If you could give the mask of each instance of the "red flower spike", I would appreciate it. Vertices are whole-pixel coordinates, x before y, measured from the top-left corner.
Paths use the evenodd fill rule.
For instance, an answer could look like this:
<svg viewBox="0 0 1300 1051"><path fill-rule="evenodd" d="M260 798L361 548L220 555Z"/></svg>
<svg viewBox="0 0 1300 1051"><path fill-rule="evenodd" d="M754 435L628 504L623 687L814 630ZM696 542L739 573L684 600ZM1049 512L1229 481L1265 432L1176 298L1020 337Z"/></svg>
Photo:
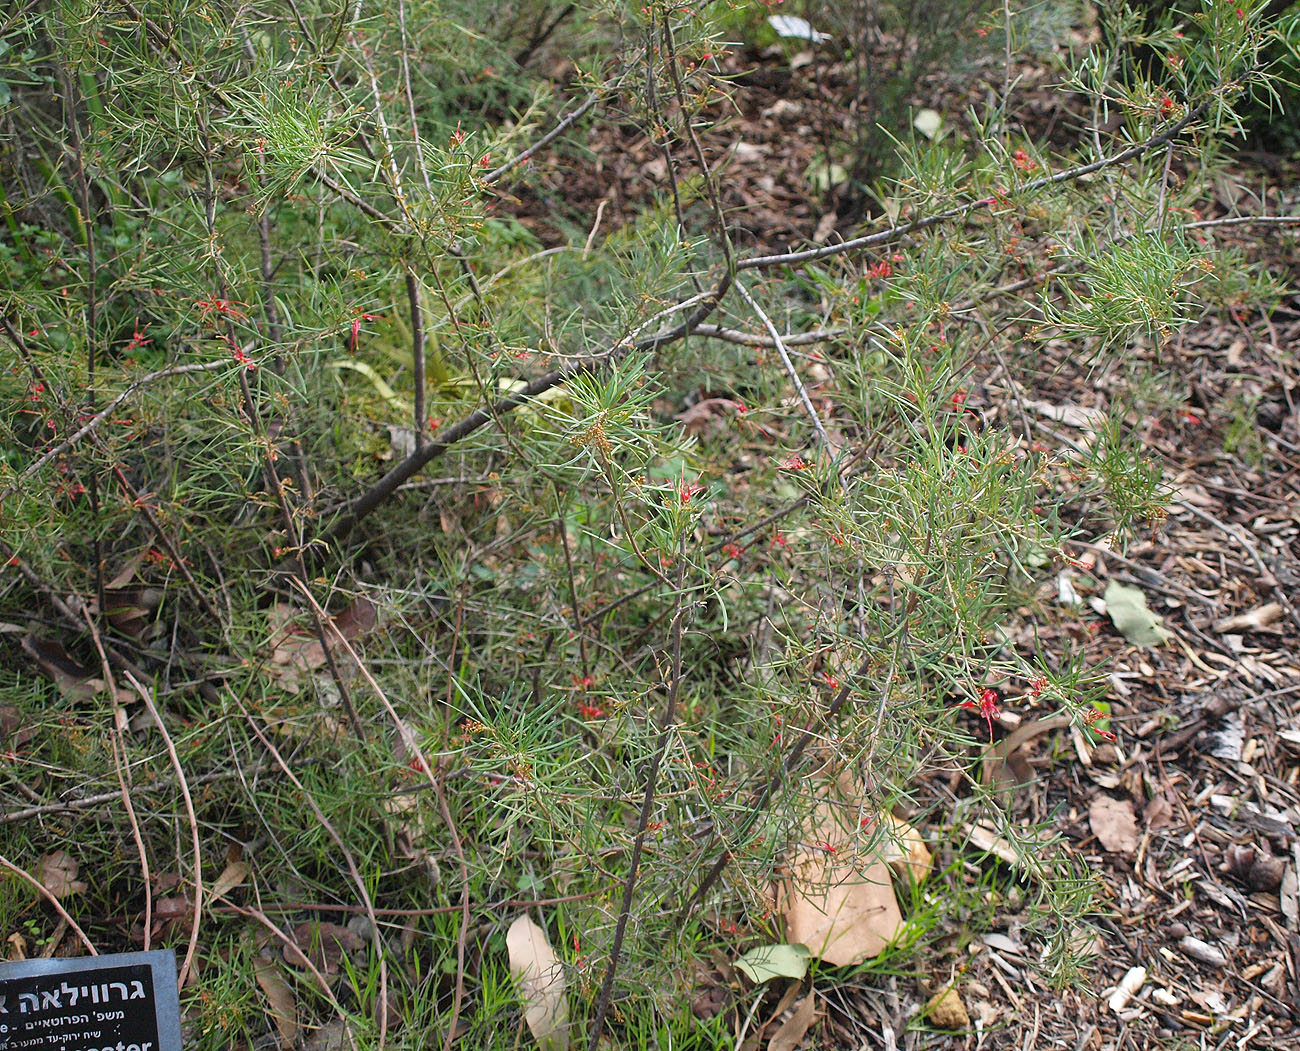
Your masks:
<svg viewBox="0 0 1300 1051"><path fill-rule="evenodd" d="M357 346L357 340L362 320L372 320L380 318L380 315L365 313L360 313L353 319L351 327L351 333L349 343L349 353L355 354Z"/></svg>
<svg viewBox="0 0 1300 1051"><path fill-rule="evenodd" d="M706 487L696 483L688 483L683 477L678 490L679 501L682 506L688 505L694 497L704 492Z"/></svg>
<svg viewBox="0 0 1300 1051"><path fill-rule="evenodd" d="M1111 742L1117 742L1117 735L1111 731L1098 728L1095 723L1108 717L1095 708L1090 708L1084 715L1085 726L1094 733L1105 740Z"/></svg>
<svg viewBox="0 0 1300 1051"><path fill-rule="evenodd" d="M960 703L960 708L974 710L985 720L988 727L991 741L993 740L993 720L1001 714L998 693L990 688L986 688L981 691L978 701L966 700Z"/></svg>

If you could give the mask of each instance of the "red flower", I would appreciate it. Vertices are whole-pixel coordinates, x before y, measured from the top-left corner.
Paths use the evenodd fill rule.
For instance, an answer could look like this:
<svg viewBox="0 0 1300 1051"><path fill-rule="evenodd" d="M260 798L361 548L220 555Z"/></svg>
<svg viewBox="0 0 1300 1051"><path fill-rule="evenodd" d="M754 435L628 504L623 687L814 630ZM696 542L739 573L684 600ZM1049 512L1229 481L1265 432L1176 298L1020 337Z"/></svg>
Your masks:
<svg viewBox="0 0 1300 1051"><path fill-rule="evenodd" d="M1038 164L1023 150L1016 150L1013 155L1013 163L1016 168L1023 172L1031 172L1038 168Z"/></svg>
<svg viewBox="0 0 1300 1051"><path fill-rule="evenodd" d="M195 305L200 308L200 319L206 318L208 314L213 312L234 318L246 318L245 312L237 308L248 305L241 302L217 298L197 301Z"/></svg>
<svg viewBox="0 0 1300 1051"><path fill-rule="evenodd" d="M578 713L585 719L592 720L606 717L608 713L602 708L597 705L580 702L576 705Z"/></svg>
<svg viewBox="0 0 1300 1051"><path fill-rule="evenodd" d="M371 320L380 318L382 316L368 313L360 313L353 319L351 327L351 333L349 343L349 352L355 355L357 344L357 340L362 320Z"/></svg>
<svg viewBox="0 0 1300 1051"><path fill-rule="evenodd" d="M245 366L247 370L252 371L257 368L256 362L249 358L243 349L232 341L230 342L232 357L237 364L241 364Z"/></svg>
<svg viewBox="0 0 1300 1051"><path fill-rule="evenodd" d="M793 454L780 463L781 469L795 471L801 471L806 469L809 465L799 454Z"/></svg>
<svg viewBox="0 0 1300 1051"><path fill-rule="evenodd" d="M129 353L152 342L152 340L144 337L146 336L136 327L130 340L124 350L124 353Z"/></svg>
<svg viewBox="0 0 1300 1051"><path fill-rule="evenodd" d="M990 735L990 742L993 738L993 720L1001 714L998 693L990 688L984 688L980 693L978 701L966 700L960 703L960 708L975 710L986 722Z"/></svg>
<svg viewBox="0 0 1300 1051"><path fill-rule="evenodd" d="M1102 719L1107 718L1103 713L1094 708L1090 708L1085 714L1084 718L1086 727L1094 733L1106 740L1112 742L1117 741L1117 735L1113 732L1096 727L1095 723Z"/></svg>
<svg viewBox="0 0 1300 1051"><path fill-rule="evenodd" d="M746 548L734 543L727 543L721 549L722 553L729 558L734 559L739 559L744 552Z"/></svg>
<svg viewBox="0 0 1300 1051"><path fill-rule="evenodd" d="M680 504L684 506L690 503L693 497L705 491L705 487L696 483L687 483L683 476L683 479L679 486L678 493Z"/></svg>

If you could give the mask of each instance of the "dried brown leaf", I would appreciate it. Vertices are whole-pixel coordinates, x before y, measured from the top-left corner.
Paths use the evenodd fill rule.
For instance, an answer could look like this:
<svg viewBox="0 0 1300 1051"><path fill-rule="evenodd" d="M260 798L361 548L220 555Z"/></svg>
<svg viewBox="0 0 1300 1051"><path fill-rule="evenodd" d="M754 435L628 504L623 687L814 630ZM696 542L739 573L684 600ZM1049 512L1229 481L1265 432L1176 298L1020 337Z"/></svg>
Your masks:
<svg viewBox="0 0 1300 1051"><path fill-rule="evenodd" d="M545 930L522 914L511 924L506 937L510 970L519 985L526 1023L542 1051L567 1051L569 1044L568 1024L569 1018L563 967L549 943Z"/></svg>
<svg viewBox="0 0 1300 1051"><path fill-rule="evenodd" d="M681 421L686 434L705 437L713 437L719 435L727 428L729 419L736 414L739 408L739 403L729 398L713 397L701 399L676 417Z"/></svg>
<svg viewBox="0 0 1300 1051"><path fill-rule="evenodd" d="M271 656L270 672L287 691L296 693L304 673L312 672L327 664L326 654L313 625L295 623L296 611L289 603L276 602L269 612ZM375 604L365 597L360 597L332 619L333 625L345 640L351 642L373 628L378 621ZM327 637L331 639L334 633L327 631Z"/></svg>
<svg viewBox="0 0 1300 1051"><path fill-rule="evenodd" d="M21 641L21 646L37 664L41 671L55 683L63 697L72 702L89 700L104 690L105 682L91 671L72 659L61 642L54 640L42 640L26 634Z"/></svg>
<svg viewBox="0 0 1300 1051"><path fill-rule="evenodd" d="M60 899L70 895L83 893L87 890L88 884L78 879L79 863L65 851L57 850L42 857L38 863L35 877L55 898Z"/></svg>
<svg viewBox="0 0 1300 1051"><path fill-rule="evenodd" d="M787 921L789 942L806 945L813 955L835 966L855 965L878 955L895 937L904 924L884 856L865 857L856 855L857 793L842 777L839 784L828 784L820 791L818 806L802 828L802 841L790 864L790 876L778 886L778 906Z"/></svg>
<svg viewBox="0 0 1300 1051"><path fill-rule="evenodd" d="M810 991L796 1006L791 1017L782 1024L773 1034L768 1044L768 1051L794 1051L803 1040L814 1021L816 1004L814 994Z"/></svg>
<svg viewBox="0 0 1300 1051"><path fill-rule="evenodd" d="M230 862L219 875L210 890L210 895L213 900L219 900L244 881L248 872L248 866L244 861L236 859Z"/></svg>
<svg viewBox="0 0 1300 1051"><path fill-rule="evenodd" d="M254 971L257 984L268 1001L269 1011L276 1028L281 1048L291 1048L295 1046L299 1026L295 999L290 985L272 962L259 956L254 958Z"/></svg>
<svg viewBox="0 0 1300 1051"><path fill-rule="evenodd" d="M1099 794L1092 802L1089 809L1090 826L1103 848L1110 852L1132 854L1136 849L1140 839L1133 804L1129 799L1118 800L1106 794Z"/></svg>

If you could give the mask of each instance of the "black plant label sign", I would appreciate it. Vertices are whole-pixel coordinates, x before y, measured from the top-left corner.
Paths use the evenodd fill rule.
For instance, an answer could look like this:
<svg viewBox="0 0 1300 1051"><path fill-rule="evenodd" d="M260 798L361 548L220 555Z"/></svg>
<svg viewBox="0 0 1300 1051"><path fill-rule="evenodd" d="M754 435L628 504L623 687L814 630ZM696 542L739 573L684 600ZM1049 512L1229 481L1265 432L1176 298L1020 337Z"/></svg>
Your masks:
<svg viewBox="0 0 1300 1051"><path fill-rule="evenodd" d="M0 1051L181 1051L174 955L169 950L72 959L24 961L0 965Z"/></svg>

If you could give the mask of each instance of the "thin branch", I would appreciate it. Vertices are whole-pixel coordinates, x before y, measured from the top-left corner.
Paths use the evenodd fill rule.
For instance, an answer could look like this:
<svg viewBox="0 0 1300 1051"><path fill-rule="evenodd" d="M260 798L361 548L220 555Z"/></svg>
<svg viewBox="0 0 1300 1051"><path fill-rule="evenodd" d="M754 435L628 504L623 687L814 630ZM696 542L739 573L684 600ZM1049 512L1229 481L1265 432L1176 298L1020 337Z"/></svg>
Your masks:
<svg viewBox="0 0 1300 1051"><path fill-rule="evenodd" d="M836 244L797 252L742 258L736 264L738 270L763 269L779 266L789 266L819 260L894 241L911 233L964 218L976 211L993 207L999 201L996 196L969 202L929 216ZM1204 112L1208 104L1203 103L1167 129L1110 157L1104 157L1092 162L1024 183L1018 193L1028 193L1078 179L1089 174L1124 163L1172 140Z"/></svg>
<svg viewBox="0 0 1300 1051"><path fill-rule="evenodd" d="M497 181L504 175L517 166L524 163L571 127L596 105L604 93L604 89L597 89L591 93L579 107L557 123L555 127L536 142L497 168L487 173L481 180L482 184L489 185Z"/></svg>
<svg viewBox="0 0 1300 1051"><path fill-rule="evenodd" d="M90 955L95 956L99 955L98 951L82 929L63 907L56 896L38 880L29 873L15 865L4 856L0 854L0 865L32 885L52 906L59 915L80 939Z"/></svg>
<svg viewBox="0 0 1300 1051"><path fill-rule="evenodd" d="M0 826L58 814L74 813L95 808L121 799L120 789L63 802L37 805L0 814ZM191 785L195 787L236 776L234 772L221 771L205 774L191 779ZM141 786L139 792L153 792L175 786L170 779Z"/></svg>
<svg viewBox="0 0 1300 1051"><path fill-rule="evenodd" d="M1277 226L1293 226L1300 225L1300 216L1278 216L1257 215L1253 216L1241 216L1199 221L1186 224L1182 228L1187 230L1250 225Z"/></svg>
<svg viewBox="0 0 1300 1051"><path fill-rule="evenodd" d="M576 3L568 3L550 22L543 27L542 22L546 13L545 7L539 16L534 33L529 41L515 57L514 62L516 66L522 69L532 57L535 52L548 40L561 23L573 13L576 8Z"/></svg>
<svg viewBox="0 0 1300 1051"><path fill-rule="evenodd" d="M343 538L408 480L425 466L448 451L454 445L491 422L547 391L578 376L595 372L630 350L650 349L675 341L691 331L713 312L729 286L731 280L725 276L715 289L663 311L657 317L698 301L699 305L687 319L674 328L641 338L625 337L603 351L591 356L578 359L532 380L522 388L488 405L482 406L454 424L443 428L421 449L412 452L348 506L348 512L332 525L323 538L326 542Z"/></svg>
<svg viewBox="0 0 1300 1051"><path fill-rule="evenodd" d="M198 934L201 921L203 901L202 858L197 818L190 790L173 741L149 692L129 670L123 673L132 687L141 698L159 730L170 758L184 802L191 830L191 836L194 859L194 890L193 917L188 945L178 977L178 990L183 989L188 979L198 944Z"/></svg>
<svg viewBox="0 0 1300 1051"><path fill-rule="evenodd" d="M98 628L83 601L81 610L99 657L109 696L113 701L110 710L113 755L115 772L120 786L122 803L127 816L141 865L141 878L144 889L143 944L142 949L147 952L150 947L152 919L152 892L150 870L147 853L127 780L126 750L122 731L118 721L117 688L110 664Z"/></svg>
<svg viewBox="0 0 1300 1051"><path fill-rule="evenodd" d="M171 366L151 372L133 382L70 436L44 453L18 476L19 483L37 472L57 457L68 451L82 439L96 431L120 405L141 389L159 380L179 375L206 372L231 367L228 360ZM16 483L0 492L0 499L4 499L18 491L20 485ZM5 318L4 325L7 331L10 327L10 322Z"/></svg>
<svg viewBox="0 0 1300 1051"><path fill-rule="evenodd" d="M1176 499L1172 501L1188 512L1214 526L1233 539L1244 549L1257 568L1262 581L1267 584L1275 597L1284 608L1295 625L1300 628L1300 614L1287 596L1285 591L1278 583L1273 573L1261 557L1255 544L1237 528L1222 521L1183 499Z"/></svg>
<svg viewBox="0 0 1300 1051"><path fill-rule="evenodd" d="M412 376L414 388L413 424L415 447L417 451L423 447L427 423L426 400L426 342L423 319L423 311L418 281L413 271L408 269L405 275L412 329Z"/></svg>
<svg viewBox="0 0 1300 1051"><path fill-rule="evenodd" d="M771 319L752 296L741 281L737 281L735 286L738 294L756 314L768 332L805 410L809 417L821 443L834 461L838 452L831 442L802 381L792 361L780 334Z"/></svg>
<svg viewBox="0 0 1300 1051"><path fill-rule="evenodd" d="M830 724L845 706L857 681L867 673L874 659L874 655L868 654L853 673L847 677L821 719L813 718L802 730L799 738L784 760L752 801L734 834L742 837L763 812L778 787L794 768L810 744L821 736L820 729ZM708 891L720 876L733 857L729 850L724 850L719 856L683 906L679 914L679 921L684 923L697 903L702 902Z"/></svg>
<svg viewBox="0 0 1300 1051"><path fill-rule="evenodd" d="M260 923L309 971L316 980L323 995L334 1009L343 1023L345 1032L354 1050L357 1046L348 1022L348 1015L335 996L328 981L306 953L302 953L301 948L261 911L251 907L235 905L228 902L215 908L219 911L228 910Z"/></svg>
<svg viewBox="0 0 1300 1051"><path fill-rule="evenodd" d="M692 335L703 338L710 338L739 345L757 347L774 348L777 344L771 337L712 324L702 324L693 331ZM781 333L780 339L786 347L809 345L841 338L849 334L849 328L829 328L800 333Z"/></svg>
<svg viewBox="0 0 1300 1051"><path fill-rule="evenodd" d="M624 883L621 907L617 920L608 963L599 993L596 1011L589 1038L588 1051L597 1051L604 1022L608 1009L634 896L648 826L653 806L659 773L675 723L675 708L681 680L682 663L681 658L684 610L682 601L685 567L685 557L679 557L677 588L674 597L674 616L672 628L672 660L669 683L659 725L659 737L654 755L647 765L643 798L627 875Z"/></svg>
<svg viewBox="0 0 1300 1051"><path fill-rule="evenodd" d="M378 1047L380 1051L385 1047L388 1027L388 982L386 954L372 900L353 854L320 807L313 796L296 776L273 743L264 733L247 709L235 697L235 702L248 725L276 764L308 804L319 824L339 849L366 911L366 916L369 921L379 965Z"/></svg>
<svg viewBox="0 0 1300 1051"><path fill-rule="evenodd" d="M462 883L460 905L461 921L456 944L457 960L457 971L450 1016L447 1023L444 1041L444 1051L450 1051L455 1041L458 1022L464 999L465 954L470 930L470 879L468 865L461 840L442 785L441 778L432 780L441 816L451 838L460 871Z"/></svg>

